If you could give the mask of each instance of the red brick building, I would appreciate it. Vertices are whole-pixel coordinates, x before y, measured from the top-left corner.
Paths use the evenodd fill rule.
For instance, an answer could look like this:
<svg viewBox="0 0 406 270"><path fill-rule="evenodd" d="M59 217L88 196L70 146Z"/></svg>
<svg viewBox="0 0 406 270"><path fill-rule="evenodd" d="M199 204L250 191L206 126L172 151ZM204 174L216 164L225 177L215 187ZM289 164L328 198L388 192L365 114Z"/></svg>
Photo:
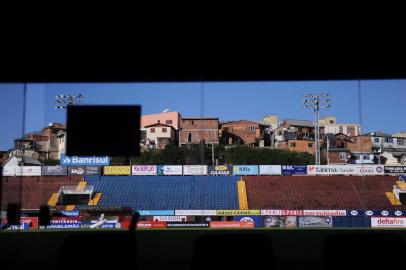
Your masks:
<svg viewBox="0 0 406 270"><path fill-rule="evenodd" d="M259 140L263 139L263 137L265 126L257 122L250 121L244 120L237 121L233 121L227 122L221 124L221 142L227 145L238 144L242 144L253 145Z"/></svg>
<svg viewBox="0 0 406 270"><path fill-rule="evenodd" d="M219 121L218 117L185 117L181 119L181 128L179 132L179 145L192 144L198 144L203 141L207 144L219 144Z"/></svg>
<svg viewBox="0 0 406 270"><path fill-rule="evenodd" d="M348 146L353 144L353 141L347 135L342 133L334 134L330 134L326 135L326 143L323 148L322 154L325 158L329 164L346 164L350 163L351 157L351 152Z"/></svg>

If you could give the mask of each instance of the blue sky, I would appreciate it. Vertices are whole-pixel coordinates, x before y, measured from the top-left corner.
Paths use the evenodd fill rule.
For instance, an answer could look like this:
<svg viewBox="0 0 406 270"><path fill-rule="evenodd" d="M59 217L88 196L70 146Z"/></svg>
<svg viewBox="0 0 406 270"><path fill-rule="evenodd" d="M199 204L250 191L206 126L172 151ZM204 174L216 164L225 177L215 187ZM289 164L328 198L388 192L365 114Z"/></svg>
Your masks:
<svg viewBox="0 0 406 270"><path fill-rule="evenodd" d="M261 120L266 114L278 114L281 120L288 118L313 120L312 111L303 108L302 97L304 93L314 93L327 92L332 95L332 109L322 111L321 116L333 115L337 117L337 121L343 123L362 123L362 133L377 130L393 133L406 129L405 107L406 95L406 80L361 81L361 113L359 105L358 81L262 82L183 83L132 83L96 84L92 83L82 84L27 84L26 107L26 120L23 125L23 84L0 84L0 120L2 124L0 131L0 150L7 150L12 147L13 139L19 137L25 132L39 130L52 122L65 122L65 110L54 110L55 95L62 94L83 94L85 104L141 104L143 114L158 113L168 108L172 111L178 111L184 116L207 115L220 117L220 121L245 119L250 120Z"/></svg>

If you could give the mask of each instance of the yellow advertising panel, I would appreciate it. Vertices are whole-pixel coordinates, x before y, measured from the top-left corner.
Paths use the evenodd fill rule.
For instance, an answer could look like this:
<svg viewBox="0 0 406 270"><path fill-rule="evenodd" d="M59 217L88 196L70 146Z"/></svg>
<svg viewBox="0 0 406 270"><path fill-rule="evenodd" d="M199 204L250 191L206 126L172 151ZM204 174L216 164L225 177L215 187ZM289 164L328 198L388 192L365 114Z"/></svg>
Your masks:
<svg viewBox="0 0 406 270"><path fill-rule="evenodd" d="M218 215L216 216L251 216L260 215L260 210L217 210L216 214Z"/></svg>
<svg viewBox="0 0 406 270"><path fill-rule="evenodd" d="M131 175L131 166L104 166L104 175Z"/></svg>

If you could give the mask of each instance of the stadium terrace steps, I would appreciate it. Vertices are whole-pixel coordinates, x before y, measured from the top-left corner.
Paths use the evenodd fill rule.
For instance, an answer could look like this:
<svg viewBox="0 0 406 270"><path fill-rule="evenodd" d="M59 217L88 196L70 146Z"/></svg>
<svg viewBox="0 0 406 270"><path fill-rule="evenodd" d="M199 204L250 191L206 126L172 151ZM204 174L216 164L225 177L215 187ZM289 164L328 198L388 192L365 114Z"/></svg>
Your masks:
<svg viewBox="0 0 406 270"><path fill-rule="evenodd" d="M397 205L402 205L400 201L398 200L393 192L386 192L385 194L389 200L392 205L394 205L399 206Z"/></svg>
<svg viewBox="0 0 406 270"><path fill-rule="evenodd" d="M66 205L66 209L64 210L71 211L75 209L75 205Z"/></svg>
<svg viewBox="0 0 406 270"><path fill-rule="evenodd" d="M396 181L397 186L402 190L405 190L406 192L406 183L403 181Z"/></svg>
<svg viewBox="0 0 406 270"><path fill-rule="evenodd" d="M88 205L90 206L94 206L98 205L98 203L100 200L102 194L98 192L96 192L93 197L89 202Z"/></svg>
<svg viewBox="0 0 406 270"><path fill-rule="evenodd" d="M80 181L77 186L76 189L76 191L81 192L83 191L87 184L87 182L85 181Z"/></svg>
<svg viewBox="0 0 406 270"><path fill-rule="evenodd" d="M247 210L248 208L247 195L246 191L246 187L245 182L241 180L237 182L238 188L238 193L239 205L239 209L243 210Z"/></svg>
<svg viewBox="0 0 406 270"><path fill-rule="evenodd" d="M163 210L186 209L239 209L237 183L238 177L216 176L99 176L86 177L86 181L95 187L95 191L103 194L99 202L98 206L105 207L111 207L126 206L130 207L134 210Z"/></svg>
<svg viewBox="0 0 406 270"><path fill-rule="evenodd" d="M366 177L350 176L305 176L301 177L297 176L246 176L242 178L246 182L248 203L251 209L389 209L406 209L404 206L396 205L392 205L386 196L386 192L392 189L394 184L397 179L391 176L370 176Z"/></svg>
<svg viewBox="0 0 406 270"><path fill-rule="evenodd" d="M58 193L53 193L51 197L48 202L49 207L50 206L54 206L53 207L57 205L58 201Z"/></svg>

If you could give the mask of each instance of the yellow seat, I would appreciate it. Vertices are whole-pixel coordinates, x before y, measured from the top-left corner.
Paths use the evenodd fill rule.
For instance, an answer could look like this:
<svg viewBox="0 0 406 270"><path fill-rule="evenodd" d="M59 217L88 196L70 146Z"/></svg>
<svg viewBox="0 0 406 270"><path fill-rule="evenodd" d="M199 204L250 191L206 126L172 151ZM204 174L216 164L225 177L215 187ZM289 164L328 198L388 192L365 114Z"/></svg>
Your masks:
<svg viewBox="0 0 406 270"><path fill-rule="evenodd" d="M79 192L83 191L87 184L87 183L86 181L83 181L79 182L76 188L76 191L80 191Z"/></svg>
<svg viewBox="0 0 406 270"><path fill-rule="evenodd" d="M71 211L75 209L75 205L66 205L66 209L67 211Z"/></svg>

